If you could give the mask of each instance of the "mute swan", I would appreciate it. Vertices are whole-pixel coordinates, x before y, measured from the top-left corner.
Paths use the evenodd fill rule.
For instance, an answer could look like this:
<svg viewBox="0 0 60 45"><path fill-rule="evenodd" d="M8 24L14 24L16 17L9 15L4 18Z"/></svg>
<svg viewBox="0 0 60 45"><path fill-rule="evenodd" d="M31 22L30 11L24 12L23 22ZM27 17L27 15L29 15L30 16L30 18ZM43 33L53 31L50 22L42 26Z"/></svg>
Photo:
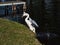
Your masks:
<svg viewBox="0 0 60 45"><path fill-rule="evenodd" d="M33 20L30 18L28 13L24 12L22 17L26 17L25 20L26 24L28 25L29 29L35 33L36 28L35 30L35 26L38 27L39 27L37 23Z"/></svg>

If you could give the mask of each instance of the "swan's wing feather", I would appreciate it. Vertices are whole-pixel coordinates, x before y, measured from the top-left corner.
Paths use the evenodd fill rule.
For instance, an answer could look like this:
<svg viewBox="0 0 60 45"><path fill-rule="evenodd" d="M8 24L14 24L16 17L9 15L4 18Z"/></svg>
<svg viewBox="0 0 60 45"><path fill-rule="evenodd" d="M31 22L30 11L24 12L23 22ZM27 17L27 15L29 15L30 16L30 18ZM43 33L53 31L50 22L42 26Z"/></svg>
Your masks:
<svg viewBox="0 0 60 45"><path fill-rule="evenodd" d="M38 27L39 27L37 23L33 20L30 18L29 19L32 23L32 25L34 25Z"/></svg>

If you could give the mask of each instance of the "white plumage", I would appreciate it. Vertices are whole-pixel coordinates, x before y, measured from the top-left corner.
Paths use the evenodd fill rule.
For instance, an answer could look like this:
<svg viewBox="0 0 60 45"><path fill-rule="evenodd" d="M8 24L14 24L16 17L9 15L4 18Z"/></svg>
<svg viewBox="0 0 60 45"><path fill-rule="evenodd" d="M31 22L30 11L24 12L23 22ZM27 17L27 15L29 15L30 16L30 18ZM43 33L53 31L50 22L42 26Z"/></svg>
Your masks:
<svg viewBox="0 0 60 45"><path fill-rule="evenodd" d="M30 18L28 13L24 12L23 15L23 17L26 16L25 21L29 28L29 29L35 33L35 29L36 30L34 26L39 27L37 23L33 20Z"/></svg>

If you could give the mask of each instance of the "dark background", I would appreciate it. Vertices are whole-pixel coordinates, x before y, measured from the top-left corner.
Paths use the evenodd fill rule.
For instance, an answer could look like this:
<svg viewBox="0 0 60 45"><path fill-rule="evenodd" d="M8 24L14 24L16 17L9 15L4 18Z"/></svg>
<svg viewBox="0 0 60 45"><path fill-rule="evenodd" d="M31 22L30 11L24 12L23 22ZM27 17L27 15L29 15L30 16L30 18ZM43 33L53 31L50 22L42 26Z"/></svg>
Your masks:
<svg viewBox="0 0 60 45"><path fill-rule="evenodd" d="M31 16L30 14L31 18L33 18L39 25L41 29L41 31L46 32L52 32L60 34L60 1L58 0L28 0L30 1L26 0L27 1L27 5L28 9L27 7L27 12L31 14Z"/></svg>

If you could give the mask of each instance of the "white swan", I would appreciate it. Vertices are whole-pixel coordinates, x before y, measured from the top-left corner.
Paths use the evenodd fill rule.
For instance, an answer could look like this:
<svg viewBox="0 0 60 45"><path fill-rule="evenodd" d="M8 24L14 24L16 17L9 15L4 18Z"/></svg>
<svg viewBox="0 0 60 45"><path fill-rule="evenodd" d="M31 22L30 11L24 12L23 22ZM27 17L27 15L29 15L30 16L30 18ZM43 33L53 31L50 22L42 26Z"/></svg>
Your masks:
<svg viewBox="0 0 60 45"><path fill-rule="evenodd" d="M24 12L22 17L25 17L26 15L25 21L29 28L29 29L35 33L35 29L36 30L34 26L39 27L37 23L33 20L30 18L28 13Z"/></svg>

